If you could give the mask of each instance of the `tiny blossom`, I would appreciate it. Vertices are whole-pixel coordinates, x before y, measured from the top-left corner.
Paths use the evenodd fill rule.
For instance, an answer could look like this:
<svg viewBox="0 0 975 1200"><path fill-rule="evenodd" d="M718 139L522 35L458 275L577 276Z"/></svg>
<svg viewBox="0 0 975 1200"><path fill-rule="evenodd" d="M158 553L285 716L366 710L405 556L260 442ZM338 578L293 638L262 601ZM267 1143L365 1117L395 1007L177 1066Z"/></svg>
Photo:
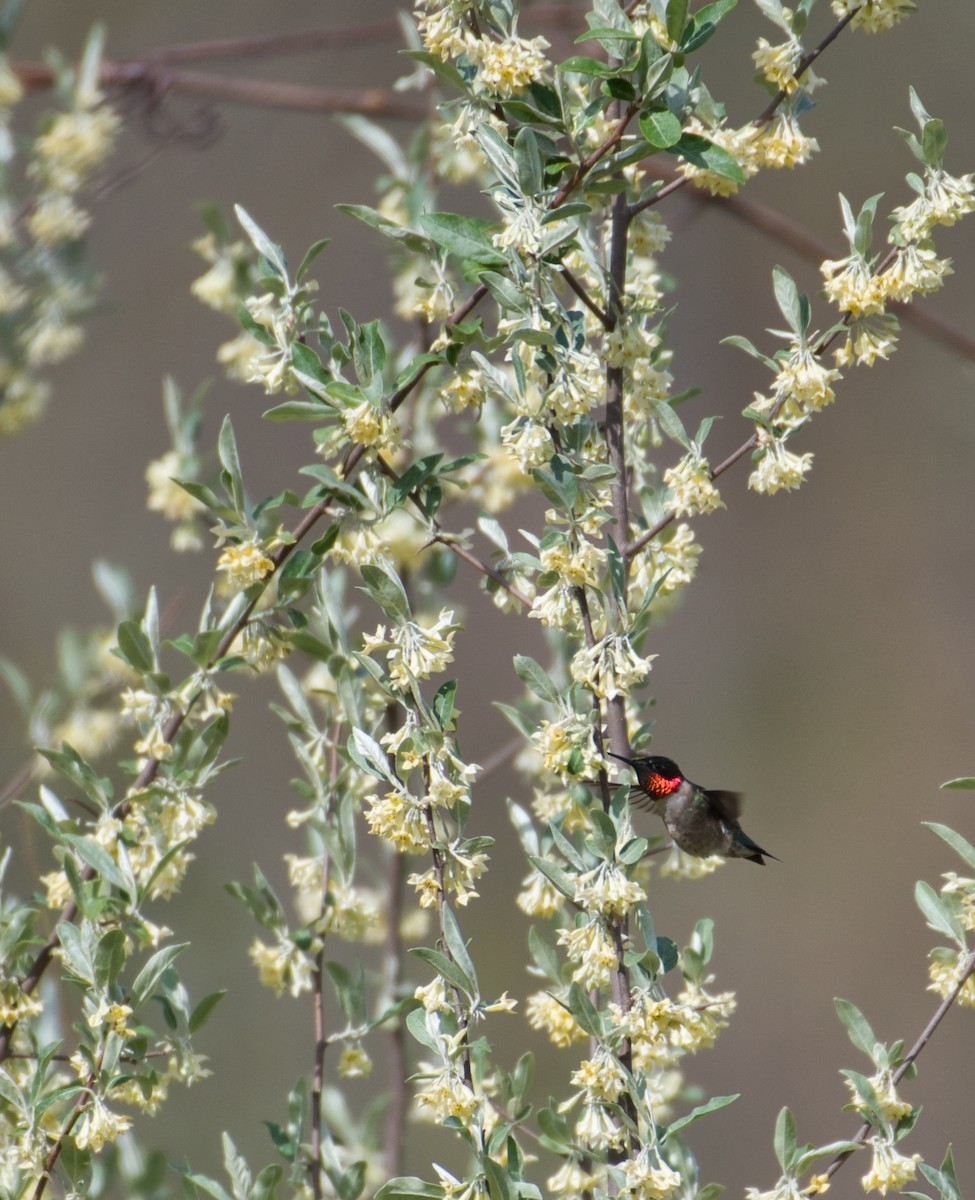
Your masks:
<svg viewBox="0 0 975 1200"><path fill-rule="evenodd" d="M840 344L834 352L835 359L839 367L851 365L855 362L862 365L871 366L879 359L886 360L896 347L897 341L897 323L895 317L886 314L882 316L864 319L853 323L852 328L845 341Z"/></svg>
<svg viewBox="0 0 975 1200"><path fill-rule="evenodd" d="M353 1045L348 1045L344 1047L337 1066L337 1073L343 1078L362 1078L367 1076L372 1072L373 1062L360 1043Z"/></svg>
<svg viewBox="0 0 975 1200"><path fill-rule="evenodd" d="M617 951L600 920L591 920L576 928L559 930L557 943L565 947L567 955L576 965L571 978L587 989L607 986L612 972L619 966Z"/></svg>
<svg viewBox="0 0 975 1200"><path fill-rule="evenodd" d="M574 900L584 908L606 915L624 916L636 905L646 900L646 893L640 885L627 877L621 867L617 863L602 862L594 869L577 877Z"/></svg>
<svg viewBox="0 0 975 1200"><path fill-rule="evenodd" d="M466 18L469 7L468 0L450 0L446 3L441 0L418 0L416 7L418 28L426 49L446 61L463 53L468 37ZM421 13L422 9L433 10Z"/></svg>
<svg viewBox="0 0 975 1200"><path fill-rule="evenodd" d="M493 244L500 249L512 248L525 258L533 258L538 256L543 246L543 235L542 220L545 213L544 208L520 197L509 195L506 191L498 190L494 194L494 198L503 215L503 229L492 236Z"/></svg>
<svg viewBox="0 0 975 1200"><path fill-rule="evenodd" d="M600 1048L593 1058L583 1060L579 1067L571 1076L572 1085L586 1090L590 1102L596 1100L612 1102L616 1100L624 1089L626 1082L625 1077L616 1058L606 1048Z"/></svg>
<svg viewBox="0 0 975 1200"><path fill-rule="evenodd" d="M759 128L743 149L749 161L755 168L790 169L807 161L819 148L817 141L803 134L794 115L779 113Z"/></svg>
<svg viewBox="0 0 975 1200"><path fill-rule="evenodd" d="M76 191L86 176L110 154L117 133L121 125L121 119L111 107L101 106L89 110L81 109L57 114L48 127L34 142L35 161L31 166L31 174L41 173L60 187Z"/></svg>
<svg viewBox="0 0 975 1200"><path fill-rule="evenodd" d="M412 619L393 626L387 639L385 626L379 626L374 635L364 635L363 652L370 655L377 649L387 648L387 663L390 676L394 683L404 689L409 687L411 679L424 679L443 670L453 658L453 642L458 626L454 621L453 610L442 609L436 621L427 628Z"/></svg>
<svg viewBox="0 0 975 1200"><path fill-rule="evenodd" d="M812 451L798 455L787 450L782 439L770 437L764 429L759 433L759 446L765 448L765 453L749 477L748 486L753 490L763 494L773 494L782 489L791 490L798 487L811 466L813 457Z"/></svg>
<svg viewBox="0 0 975 1200"><path fill-rule="evenodd" d="M964 928L969 931L975 931L975 879L960 877L954 872L949 872L942 875L946 881L941 890L943 896L952 896L958 899L960 906L959 918Z"/></svg>
<svg viewBox="0 0 975 1200"><path fill-rule="evenodd" d="M605 563L606 552L585 539L579 539L575 547L571 547L567 541L559 541L543 548L540 554L543 571L557 573L565 583L577 588L597 585L599 572Z"/></svg>
<svg viewBox="0 0 975 1200"><path fill-rule="evenodd" d="M701 984L687 983L676 999L681 1008L682 1020L671 1036L675 1044L692 1053L711 1047L722 1029L727 1028L729 1019L737 1005L735 994L730 991L714 994L708 993Z"/></svg>
<svg viewBox="0 0 975 1200"><path fill-rule="evenodd" d="M547 464L555 452L555 447L548 429L542 423L520 417L500 429L501 443L517 461L523 472L527 473L534 467Z"/></svg>
<svg viewBox="0 0 975 1200"><path fill-rule="evenodd" d="M568 1159L557 1172L546 1180L546 1190L559 1200L581 1200L590 1195L598 1181L598 1177L585 1171L575 1159Z"/></svg>
<svg viewBox="0 0 975 1200"><path fill-rule="evenodd" d="M39 998L24 992L16 980L9 979L0 982L0 1023L12 1027L22 1020L39 1015L43 1009L43 1004ZM49 877L44 877L40 882L45 882Z"/></svg>
<svg viewBox="0 0 975 1200"><path fill-rule="evenodd" d="M594 728L591 721L575 713L568 713L555 722L543 720L531 739L542 756L543 768L546 772L557 774L566 782L571 778L592 778L604 763L595 741Z"/></svg>
<svg viewBox="0 0 975 1200"><path fill-rule="evenodd" d="M546 1033L555 1046L564 1048L576 1041L584 1041L587 1035L569 1011L553 996L543 991L532 994L526 1002L526 1013L529 1024L532 1028Z"/></svg>
<svg viewBox="0 0 975 1200"><path fill-rule="evenodd" d="M804 1193L796 1179L791 1176L783 1176L772 1190L762 1191L750 1187L745 1189L745 1200L803 1200Z"/></svg>
<svg viewBox="0 0 975 1200"><path fill-rule="evenodd" d="M661 543L655 538L633 562L631 582L634 606L638 598L654 587L658 587L657 601L672 595L692 581L696 573L701 551L700 545L695 542L692 529L687 524L681 524L671 529L669 538Z"/></svg>
<svg viewBox="0 0 975 1200"><path fill-rule="evenodd" d="M532 83L542 80L548 65L544 52L549 44L544 37L529 39L510 36L502 42L495 42L486 38L468 40L465 48L467 56L478 66L478 80L491 94L504 98L521 93Z"/></svg>
<svg viewBox="0 0 975 1200"><path fill-rule="evenodd" d="M54 312L46 313L42 312L39 318L28 325L19 336L28 365L34 367L59 363L76 352L84 341L84 329L65 320L64 316Z"/></svg>
<svg viewBox="0 0 975 1200"><path fill-rule="evenodd" d="M414 992L414 996L420 1003L427 1013L446 1013L453 1012L453 1003L446 982L438 975L429 984L418 986Z"/></svg>
<svg viewBox="0 0 975 1200"><path fill-rule="evenodd" d="M443 877L443 891L453 896L459 905L464 906L472 899L477 898L479 894L471 885L485 871L488 858L487 854L461 855L452 846L444 854L442 863ZM419 892L420 907L435 907L439 900L441 885L439 875L434 867L421 874L411 874L406 881Z"/></svg>
<svg viewBox="0 0 975 1200"><path fill-rule="evenodd" d="M880 278L873 274L869 264L861 255L854 253L842 259L824 261L820 268L825 280L824 290L828 299L837 305L840 310L850 313L854 318L883 312L885 303L885 290Z"/></svg>
<svg viewBox="0 0 975 1200"><path fill-rule="evenodd" d="M248 954L257 966L261 984L272 988L279 997L287 986L293 998L305 991L310 991L313 985L314 969L312 961L283 933L279 932L276 945L269 945L256 938L251 946Z"/></svg>
<svg viewBox="0 0 975 1200"><path fill-rule="evenodd" d="M899 1098L894 1085L891 1071L887 1069L871 1077L869 1081L875 1095L876 1108L887 1121L894 1123L911 1114L914 1109L910 1103ZM865 1116L869 1115L870 1110L861 1098L854 1081L848 1077L845 1081L853 1095L853 1106Z"/></svg>
<svg viewBox="0 0 975 1200"><path fill-rule="evenodd" d="M73 1130L73 1139L80 1150L88 1149L97 1154L107 1142L111 1142L130 1128L132 1121L130 1117L117 1114L109 1110L100 1096L94 1096L91 1104Z"/></svg>
<svg viewBox="0 0 975 1200"><path fill-rule="evenodd" d="M569 833L582 829L588 831L592 826L587 803L576 794L580 790L548 790L541 788L534 788L531 804L532 809L538 819L543 822L556 821L564 832Z"/></svg>
<svg viewBox="0 0 975 1200"><path fill-rule="evenodd" d="M919 246L912 243L901 249L892 265L877 278L887 300L905 303L910 301L914 293L931 294L943 286L945 276L953 273L949 259L939 259L933 248Z"/></svg>
<svg viewBox="0 0 975 1200"><path fill-rule="evenodd" d="M851 25L868 33L884 31L892 27L915 11L916 6L913 0L832 0L832 10L838 18L846 17L851 11L855 13Z"/></svg>
<svg viewBox="0 0 975 1200"><path fill-rule="evenodd" d="M485 383L483 373L479 368L472 368L458 372L450 382L440 389L439 396L449 410L459 412L466 408L479 408L485 400Z"/></svg>
<svg viewBox="0 0 975 1200"><path fill-rule="evenodd" d="M904 239L911 241L921 241L928 237L933 226L940 224L951 226L963 216L975 210L975 175L955 177L940 169L929 170L925 177L922 194L908 206L896 207L891 215ZM892 231L891 240L895 237Z"/></svg>
<svg viewBox="0 0 975 1200"><path fill-rule="evenodd" d="M802 56L802 45L795 36L791 35L787 41L773 46L764 38L758 38L757 47L752 56L758 70L767 80L788 94L793 93L800 85L795 76L795 70Z"/></svg>
<svg viewBox="0 0 975 1200"><path fill-rule="evenodd" d="M545 919L552 917L559 911L562 903L562 896L550 881L534 867L522 881L522 889L515 898L519 908L528 915Z"/></svg>
<svg viewBox="0 0 975 1200"><path fill-rule="evenodd" d="M625 1138L625 1130L604 1106L598 1103L590 1103L585 1105L581 1116L575 1126L575 1133L580 1143L593 1150L604 1150L620 1146Z"/></svg>
<svg viewBox="0 0 975 1200"><path fill-rule="evenodd" d="M966 963L956 950L940 949L933 952L932 959L929 969L930 984L927 988L945 998L958 988ZM956 998L959 1006L975 1008L975 975L969 974Z"/></svg>
<svg viewBox="0 0 975 1200"><path fill-rule="evenodd" d="M33 238L42 245L52 246L62 242L80 238L91 224L91 215L77 205L68 193L51 190L40 195L27 219L27 228Z"/></svg>
<svg viewBox="0 0 975 1200"><path fill-rule="evenodd" d="M185 473L184 458L175 450L170 450L160 458L149 463L145 471L145 477L148 487L147 509L158 511L167 519L173 521L186 521L205 511L204 506L175 481L174 477Z"/></svg>
<svg viewBox="0 0 975 1200"><path fill-rule="evenodd" d="M669 468L664 472L663 481L671 490L674 511L678 517L699 514L706 514L724 506L718 490L712 483L708 461L693 452L685 455L675 467Z"/></svg>
<svg viewBox="0 0 975 1200"><path fill-rule="evenodd" d="M642 657L637 654L627 635L608 635L590 648L583 648L576 653L571 664L571 676L577 683L589 688L600 698L613 698L617 696L628 696L636 685L642 682L650 672L650 663L657 655Z"/></svg>
<svg viewBox="0 0 975 1200"><path fill-rule="evenodd" d="M24 93L23 85L18 75L11 68L8 57L0 54L0 108L10 108L20 101Z"/></svg>
<svg viewBox="0 0 975 1200"><path fill-rule="evenodd" d="M218 560L217 569L226 572L228 585L237 592L261 580L270 572L274 570L274 563L254 540L228 545Z"/></svg>
<svg viewBox="0 0 975 1200"><path fill-rule="evenodd" d="M820 358L807 346L793 345L785 362L781 364L772 386L776 396L787 396L793 404L813 409L819 409L833 402L835 394L831 386L832 382L841 377L839 370L825 368Z"/></svg>
<svg viewBox="0 0 975 1200"><path fill-rule="evenodd" d="M625 1191L621 1194L629 1196L636 1200L665 1200L682 1184L681 1175L665 1163L648 1147L643 1147L635 1157L629 1159L623 1166L625 1181Z"/></svg>
<svg viewBox="0 0 975 1200"><path fill-rule="evenodd" d="M667 857L660 867L661 877L679 879L699 879L711 874L728 860L719 855L701 857L687 854L674 843Z"/></svg>
<svg viewBox="0 0 975 1200"><path fill-rule="evenodd" d="M408 792L395 790L382 797L374 796L364 815L371 832L387 841L400 853L422 854L430 849L430 833L423 807Z"/></svg>
<svg viewBox="0 0 975 1200"><path fill-rule="evenodd" d="M878 1191L885 1196L889 1190L901 1191L906 1184L915 1178L918 1164L921 1160L920 1153L909 1157L902 1155L895 1150L891 1142L878 1138L869 1138L868 1145L873 1149L873 1160L870 1171L861 1179L864 1191Z"/></svg>
<svg viewBox="0 0 975 1200"><path fill-rule="evenodd" d="M416 1095L417 1104L430 1109L437 1120L442 1122L449 1117L455 1117L467 1123L478 1109L478 1100L455 1067L449 1066L429 1081Z"/></svg>
<svg viewBox="0 0 975 1200"><path fill-rule="evenodd" d="M399 431L393 414L364 400L357 406L345 409L342 414L342 420L345 432L351 441L377 452L389 452L397 447L399 440Z"/></svg>

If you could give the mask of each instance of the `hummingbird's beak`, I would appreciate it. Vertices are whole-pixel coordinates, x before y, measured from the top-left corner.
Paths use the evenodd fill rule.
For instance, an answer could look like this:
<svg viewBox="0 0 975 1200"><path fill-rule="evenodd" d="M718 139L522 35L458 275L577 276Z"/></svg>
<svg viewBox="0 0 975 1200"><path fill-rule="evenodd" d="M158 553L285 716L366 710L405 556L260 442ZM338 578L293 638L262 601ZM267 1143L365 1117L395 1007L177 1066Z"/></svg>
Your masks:
<svg viewBox="0 0 975 1200"><path fill-rule="evenodd" d="M633 765L634 760L630 758L616 754L611 751L606 751L607 755L625 763L629 765Z"/></svg>

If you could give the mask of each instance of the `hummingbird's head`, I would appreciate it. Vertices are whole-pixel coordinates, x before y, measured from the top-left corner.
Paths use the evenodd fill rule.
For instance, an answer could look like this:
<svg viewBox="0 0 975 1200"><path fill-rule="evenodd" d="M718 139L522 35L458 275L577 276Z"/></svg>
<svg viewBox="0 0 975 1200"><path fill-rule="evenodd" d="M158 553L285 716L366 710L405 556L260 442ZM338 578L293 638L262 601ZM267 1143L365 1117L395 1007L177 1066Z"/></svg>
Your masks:
<svg viewBox="0 0 975 1200"><path fill-rule="evenodd" d="M683 773L673 760L663 756L655 756L627 758L609 752L611 756L630 765L637 773L640 788L651 796L665 796L675 791L684 781Z"/></svg>

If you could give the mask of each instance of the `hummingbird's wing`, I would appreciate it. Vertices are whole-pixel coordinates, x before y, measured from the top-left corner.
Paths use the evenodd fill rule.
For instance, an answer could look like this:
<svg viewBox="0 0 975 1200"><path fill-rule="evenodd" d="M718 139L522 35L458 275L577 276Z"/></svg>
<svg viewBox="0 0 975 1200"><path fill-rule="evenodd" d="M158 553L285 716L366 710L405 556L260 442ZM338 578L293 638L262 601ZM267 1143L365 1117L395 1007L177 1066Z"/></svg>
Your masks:
<svg viewBox="0 0 975 1200"><path fill-rule="evenodd" d="M715 816L728 823L737 822L741 812L743 799L741 793L724 790L714 790L702 789Z"/></svg>
<svg viewBox="0 0 975 1200"><path fill-rule="evenodd" d="M658 815L659 798L649 794L638 784L631 785L628 798L630 806L645 811Z"/></svg>

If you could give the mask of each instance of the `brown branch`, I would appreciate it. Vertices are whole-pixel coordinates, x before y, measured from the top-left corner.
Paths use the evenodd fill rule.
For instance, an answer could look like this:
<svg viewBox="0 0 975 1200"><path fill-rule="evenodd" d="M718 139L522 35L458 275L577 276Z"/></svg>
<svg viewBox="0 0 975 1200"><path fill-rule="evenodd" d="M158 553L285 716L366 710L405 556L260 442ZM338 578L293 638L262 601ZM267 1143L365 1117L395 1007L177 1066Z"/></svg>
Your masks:
<svg viewBox="0 0 975 1200"><path fill-rule="evenodd" d="M383 89L339 89L277 81L238 79L209 73L180 70L149 60L104 60L99 75L99 82L103 87L145 91L155 99L172 91L230 102L309 112L341 112L419 120L429 115L428 107L401 98ZM47 90L54 84L54 73L51 67L40 63L17 63L12 67L26 90Z"/></svg>

